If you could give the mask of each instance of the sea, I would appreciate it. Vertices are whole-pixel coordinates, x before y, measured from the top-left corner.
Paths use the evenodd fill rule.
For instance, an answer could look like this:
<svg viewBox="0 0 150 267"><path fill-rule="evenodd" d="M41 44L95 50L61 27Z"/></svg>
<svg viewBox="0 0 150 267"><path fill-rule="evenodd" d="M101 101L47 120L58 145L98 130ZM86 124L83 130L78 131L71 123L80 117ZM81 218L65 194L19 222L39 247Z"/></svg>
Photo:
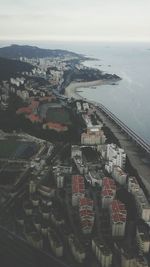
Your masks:
<svg viewBox="0 0 150 267"><path fill-rule="evenodd" d="M89 60L84 62L85 67L86 66L97 68L106 73L117 74L123 79L114 85L110 84L87 88L80 88L80 94L85 98L101 103L106 107L141 137L150 144L150 43L137 42L133 43L124 42L119 43L103 42L99 43L89 42L80 43L76 42L37 42L27 42L31 45L36 45L40 47L54 49L66 49L95 59L97 60ZM4 46L3 42L0 46Z"/></svg>

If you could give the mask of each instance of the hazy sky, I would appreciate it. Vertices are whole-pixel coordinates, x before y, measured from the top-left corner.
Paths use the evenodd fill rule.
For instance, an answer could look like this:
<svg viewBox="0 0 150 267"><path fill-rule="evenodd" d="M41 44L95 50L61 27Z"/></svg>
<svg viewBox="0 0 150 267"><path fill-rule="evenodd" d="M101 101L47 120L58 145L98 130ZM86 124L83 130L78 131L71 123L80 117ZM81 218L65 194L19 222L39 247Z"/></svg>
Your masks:
<svg viewBox="0 0 150 267"><path fill-rule="evenodd" d="M0 40L37 40L84 41L132 41L150 41L150 0L29 0L0 0Z"/></svg>

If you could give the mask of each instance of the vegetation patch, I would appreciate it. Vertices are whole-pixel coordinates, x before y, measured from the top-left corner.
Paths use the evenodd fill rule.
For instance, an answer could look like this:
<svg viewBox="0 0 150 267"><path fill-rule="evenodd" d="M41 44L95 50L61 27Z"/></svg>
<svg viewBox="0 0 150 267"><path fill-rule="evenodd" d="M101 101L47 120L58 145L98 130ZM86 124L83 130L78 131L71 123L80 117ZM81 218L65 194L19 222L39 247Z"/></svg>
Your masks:
<svg viewBox="0 0 150 267"><path fill-rule="evenodd" d="M49 122L54 122L67 125L71 125L71 122L69 113L66 109L60 108L62 109L54 108L50 108L47 110L46 119Z"/></svg>

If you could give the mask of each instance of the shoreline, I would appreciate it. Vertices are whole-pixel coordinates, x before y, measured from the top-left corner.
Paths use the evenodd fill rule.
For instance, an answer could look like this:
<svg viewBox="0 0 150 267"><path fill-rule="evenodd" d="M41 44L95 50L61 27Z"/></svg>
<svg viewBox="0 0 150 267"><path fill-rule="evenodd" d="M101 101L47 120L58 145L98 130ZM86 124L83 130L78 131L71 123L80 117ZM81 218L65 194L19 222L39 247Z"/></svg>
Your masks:
<svg viewBox="0 0 150 267"><path fill-rule="evenodd" d="M78 92L78 89L83 88L89 88L95 86L99 86L112 83L114 81L100 80L94 80L96 81L82 82L71 82L65 89L65 96L69 97L67 98L83 99L85 98L80 95L80 92Z"/></svg>

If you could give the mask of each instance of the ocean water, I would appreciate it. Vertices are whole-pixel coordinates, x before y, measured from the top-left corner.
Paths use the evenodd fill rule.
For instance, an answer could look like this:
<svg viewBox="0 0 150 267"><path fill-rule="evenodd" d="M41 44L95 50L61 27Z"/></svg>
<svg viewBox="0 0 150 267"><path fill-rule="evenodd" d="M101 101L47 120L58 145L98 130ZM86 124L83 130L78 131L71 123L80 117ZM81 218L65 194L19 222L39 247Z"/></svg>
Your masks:
<svg viewBox="0 0 150 267"><path fill-rule="evenodd" d="M87 61L83 63L87 66L95 67L105 72L118 74L123 79L115 85L109 85L97 86L96 89L90 88L83 88L79 91L82 91L81 95L86 98L92 100L99 102L106 106L113 113L119 118L129 127L132 129L150 144L150 43L103 43L98 43L56 42L35 42L27 43L32 45L36 45L40 47L47 48L57 49L57 48L70 50L76 52L92 57L97 58L97 61ZM0 47L10 43L1 43ZM18 43L18 41L14 41L13 43Z"/></svg>
<svg viewBox="0 0 150 267"><path fill-rule="evenodd" d="M148 44L137 44L133 45L125 44L126 45L120 44L122 45L112 45L99 48L97 55L99 59L98 61L84 62L88 66L92 66L97 67L104 71L104 72L115 73L123 79L116 84L118 85L109 85L97 86L96 89L88 88L81 89L83 90L82 96L95 101L102 103L127 125L148 142L150 143L150 52Z"/></svg>

